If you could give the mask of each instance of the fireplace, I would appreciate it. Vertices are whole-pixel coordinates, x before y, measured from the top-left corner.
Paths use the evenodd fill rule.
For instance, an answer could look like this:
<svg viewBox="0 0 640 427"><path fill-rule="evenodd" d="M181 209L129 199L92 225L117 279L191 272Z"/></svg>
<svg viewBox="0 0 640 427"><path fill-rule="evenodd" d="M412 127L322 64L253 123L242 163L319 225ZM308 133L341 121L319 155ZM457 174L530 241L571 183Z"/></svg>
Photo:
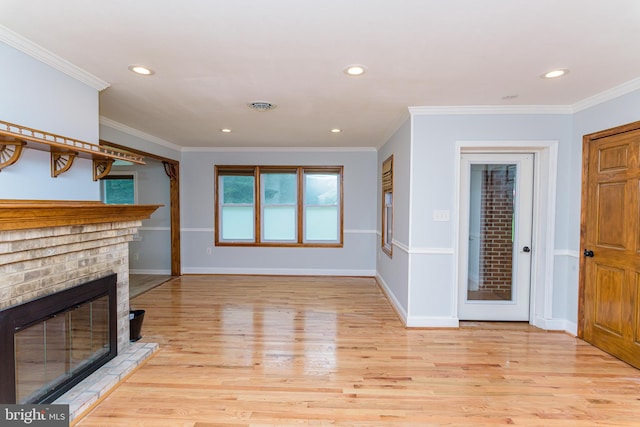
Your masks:
<svg viewBox="0 0 640 427"><path fill-rule="evenodd" d="M95 318L89 322L103 322L100 310L108 302L109 310L115 309L117 315L109 317L109 333L116 331L116 345L109 334L109 352L116 351L118 355L52 403L69 403L71 419L80 416L121 381L157 348L157 344L129 343L129 284L128 245L137 229L160 206L156 205L108 205L95 201L58 201L0 200L0 310L5 310L35 301L111 275L116 275L116 300L97 296L86 297L71 305L72 310L56 309L58 316L49 319L46 328L60 331L64 337L86 331L85 326L79 326L81 331L73 330L74 326L66 326L62 319L86 321L95 309ZM87 346L81 350L89 359L104 357L103 341L105 329L97 327L93 333L95 338L101 337L89 351ZM28 326L18 330L18 346L25 348L42 337ZM4 372L12 372L11 388L15 396L16 367L12 365L10 370L0 372L0 383L9 376ZM35 393L31 388L23 389L17 393L16 402ZM75 366L75 355L67 356L64 363ZM7 365L5 356L0 356L0 366ZM0 327L0 333L12 328ZM60 346L50 348L56 353ZM58 338L59 344L67 338ZM22 375L19 365L18 378ZM79 304L87 300L89 305ZM0 342L0 347L5 347L4 342Z"/></svg>
<svg viewBox="0 0 640 427"><path fill-rule="evenodd" d="M116 274L107 276L0 311L0 358L3 362L0 366L0 403L50 403L117 355L116 315Z"/></svg>

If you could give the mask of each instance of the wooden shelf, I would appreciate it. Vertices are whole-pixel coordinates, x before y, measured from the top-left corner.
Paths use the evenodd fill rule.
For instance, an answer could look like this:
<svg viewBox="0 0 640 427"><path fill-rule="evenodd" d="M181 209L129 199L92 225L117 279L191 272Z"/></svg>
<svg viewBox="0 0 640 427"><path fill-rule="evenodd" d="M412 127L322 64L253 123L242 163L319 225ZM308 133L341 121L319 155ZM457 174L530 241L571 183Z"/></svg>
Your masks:
<svg viewBox="0 0 640 427"><path fill-rule="evenodd" d="M0 200L0 231L74 225L80 225L115 222L124 222L148 219L156 209L164 205L111 205L96 201L53 201L31 200Z"/></svg>
<svg viewBox="0 0 640 427"><path fill-rule="evenodd" d="M120 160L138 164L145 164L143 157L132 153L79 140L14 124L0 120L0 170L14 164L19 160L24 148L28 148L47 151L51 151L51 177L56 177L69 169L76 157L93 159L94 180L99 179L109 173L113 161Z"/></svg>

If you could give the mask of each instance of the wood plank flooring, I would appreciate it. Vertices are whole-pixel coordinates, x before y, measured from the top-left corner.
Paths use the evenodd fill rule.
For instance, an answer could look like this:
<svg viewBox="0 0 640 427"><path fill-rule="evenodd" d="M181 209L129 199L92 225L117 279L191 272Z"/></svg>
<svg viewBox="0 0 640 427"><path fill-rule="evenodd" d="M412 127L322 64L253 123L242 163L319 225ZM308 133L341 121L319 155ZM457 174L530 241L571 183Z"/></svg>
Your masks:
<svg viewBox="0 0 640 427"><path fill-rule="evenodd" d="M130 298L134 298L171 279L173 277L169 275L134 274L129 274L129 294Z"/></svg>
<svg viewBox="0 0 640 427"><path fill-rule="evenodd" d="M221 276L185 276L166 283L134 299L135 305L146 310L142 332L144 341L160 343L160 351L91 412L78 426L178 426L193 427L334 425L343 426L478 426L501 425L542 426L638 426L640 422L640 371L565 333L546 332L521 323L466 323L459 329L405 329L372 278Z"/></svg>

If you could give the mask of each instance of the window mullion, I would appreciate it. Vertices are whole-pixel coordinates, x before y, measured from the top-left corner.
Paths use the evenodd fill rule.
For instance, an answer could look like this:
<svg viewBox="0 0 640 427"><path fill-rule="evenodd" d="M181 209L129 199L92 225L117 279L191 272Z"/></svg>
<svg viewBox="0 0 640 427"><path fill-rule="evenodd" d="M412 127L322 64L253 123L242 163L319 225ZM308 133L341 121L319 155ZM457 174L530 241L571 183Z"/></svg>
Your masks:
<svg viewBox="0 0 640 427"><path fill-rule="evenodd" d="M215 203L216 207L215 216L215 228L214 233L215 241L218 242L222 237L222 203L224 191L224 185L223 181L218 173L218 168L216 168L215 173L216 186L215 197Z"/></svg>
<svg viewBox="0 0 640 427"><path fill-rule="evenodd" d="M262 215L262 195L260 173L260 167L256 166L254 169L254 201L255 205L254 209L255 233L255 243L261 243L262 241L261 221Z"/></svg>
<svg viewBox="0 0 640 427"><path fill-rule="evenodd" d="M303 244L303 228L304 214L303 210L304 202L304 191L303 169L300 167L296 168L298 186L297 197L297 232L298 244Z"/></svg>

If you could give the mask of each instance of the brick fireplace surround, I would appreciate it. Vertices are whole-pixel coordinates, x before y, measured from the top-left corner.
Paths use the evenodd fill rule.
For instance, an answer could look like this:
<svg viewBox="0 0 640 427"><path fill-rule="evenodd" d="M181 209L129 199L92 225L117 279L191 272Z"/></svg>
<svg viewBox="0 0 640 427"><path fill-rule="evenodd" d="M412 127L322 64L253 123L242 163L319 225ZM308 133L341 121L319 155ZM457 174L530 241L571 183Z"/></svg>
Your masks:
<svg viewBox="0 0 640 427"><path fill-rule="evenodd" d="M128 244L143 219L148 219L159 205L107 205L97 202L43 201L0 200L0 310L78 285L113 273L117 273L117 338L118 356L53 403L69 403L72 420L85 412L105 396L138 366L156 351L157 344L129 343L129 301Z"/></svg>

